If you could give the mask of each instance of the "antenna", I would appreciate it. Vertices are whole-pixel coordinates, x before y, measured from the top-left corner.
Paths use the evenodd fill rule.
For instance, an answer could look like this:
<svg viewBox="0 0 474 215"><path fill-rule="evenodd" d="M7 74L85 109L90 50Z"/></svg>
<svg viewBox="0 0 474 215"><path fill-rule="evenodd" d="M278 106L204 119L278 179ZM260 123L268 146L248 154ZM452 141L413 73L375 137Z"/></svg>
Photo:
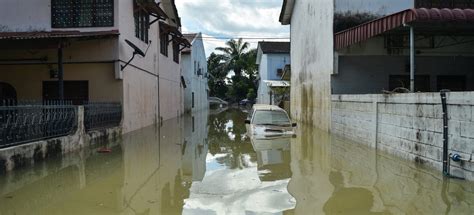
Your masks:
<svg viewBox="0 0 474 215"><path fill-rule="evenodd" d="M125 68L131 63L137 54L143 57L145 57L145 53L134 44L128 40L126 38L125 41L128 45L134 49L133 55L132 57L125 65L121 66L121 71L125 70L123 69Z"/></svg>

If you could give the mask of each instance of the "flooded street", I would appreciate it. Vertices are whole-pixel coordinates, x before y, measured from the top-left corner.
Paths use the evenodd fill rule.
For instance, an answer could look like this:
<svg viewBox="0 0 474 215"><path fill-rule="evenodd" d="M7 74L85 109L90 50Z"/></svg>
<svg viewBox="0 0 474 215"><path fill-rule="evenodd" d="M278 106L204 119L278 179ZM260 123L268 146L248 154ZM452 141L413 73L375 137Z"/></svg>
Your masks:
<svg viewBox="0 0 474 215"><path fill-rule="evenodd" d="M472 214L474 210L474 183L457 180L445 180L440 173L377 151L359 144L346 142L309 127L299 125L294 138L267 140L251 140L247 137L244 122L246 114L238 109L219 112L203 113L167 121L160 127L151 127L126 135L119 141L100 144L96 147L111 147L112 153L99 154L96 149L90 149L61 158L57 158L31 167L0 176L0 215L23 214L263 214Z"/></svg>

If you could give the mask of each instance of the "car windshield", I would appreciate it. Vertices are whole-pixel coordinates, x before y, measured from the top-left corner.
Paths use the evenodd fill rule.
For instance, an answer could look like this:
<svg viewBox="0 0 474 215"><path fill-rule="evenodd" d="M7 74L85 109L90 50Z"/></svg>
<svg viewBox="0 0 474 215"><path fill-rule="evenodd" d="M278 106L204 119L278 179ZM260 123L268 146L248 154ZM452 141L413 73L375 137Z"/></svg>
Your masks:
<svg viewBox="0 0 474 215"><path fill-rule="evenodd" d="M256 111L254 114L253 124L262 125L277 125L288 126L291 124L289 119L286 113L282 111L277 111L264 110L260 111Z"/></svg>

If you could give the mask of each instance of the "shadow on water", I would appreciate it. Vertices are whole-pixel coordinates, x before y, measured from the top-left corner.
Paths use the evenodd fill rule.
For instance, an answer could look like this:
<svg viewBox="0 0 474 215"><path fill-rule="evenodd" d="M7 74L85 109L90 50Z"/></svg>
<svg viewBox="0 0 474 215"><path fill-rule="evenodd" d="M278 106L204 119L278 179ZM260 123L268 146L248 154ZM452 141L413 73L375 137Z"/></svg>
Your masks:
<svg viewBox="0 0 474 215"><path fill-rule="evenodd" d="M113 149L111 153L99 154L92 148L60 158L55 158L31 167L0 176L0 214L205 214L257 214L261 213L282 214L471 214L474 209L474 183L455 180L444 180L439 172L426 169L359 144L347 142L310 127L298 126L296 139L252 140L247 137L244 122L247 113L234 109L210 114L203 112L164 122L160 128L152 126L126 135L119 141L106 143Z"/></svg>

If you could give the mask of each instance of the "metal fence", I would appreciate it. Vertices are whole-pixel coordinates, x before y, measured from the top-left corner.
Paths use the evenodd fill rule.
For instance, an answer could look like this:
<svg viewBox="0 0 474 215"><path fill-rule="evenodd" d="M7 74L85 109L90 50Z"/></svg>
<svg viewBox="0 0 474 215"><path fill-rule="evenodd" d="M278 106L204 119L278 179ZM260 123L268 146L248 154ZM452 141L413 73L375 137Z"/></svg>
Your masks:
<svg viewBox="0 0 474 215"><path fill-rule="evenodd" d="M106 128L116 127L120 126L122 119L122 107L121 103L117 102L89 102L84 105L84 125L86 131L96 130Z"/></svg>
<svg viewBox="0 0 474 215"><path fill-rule="evenodd" d="M0 102L0 148L2 148L45 139L56 137L69 135L75 132L77 128L77 109L73 106L71 102L63 101L47 101L43 102L27 101L19 101L8 100Z"/></svg>

